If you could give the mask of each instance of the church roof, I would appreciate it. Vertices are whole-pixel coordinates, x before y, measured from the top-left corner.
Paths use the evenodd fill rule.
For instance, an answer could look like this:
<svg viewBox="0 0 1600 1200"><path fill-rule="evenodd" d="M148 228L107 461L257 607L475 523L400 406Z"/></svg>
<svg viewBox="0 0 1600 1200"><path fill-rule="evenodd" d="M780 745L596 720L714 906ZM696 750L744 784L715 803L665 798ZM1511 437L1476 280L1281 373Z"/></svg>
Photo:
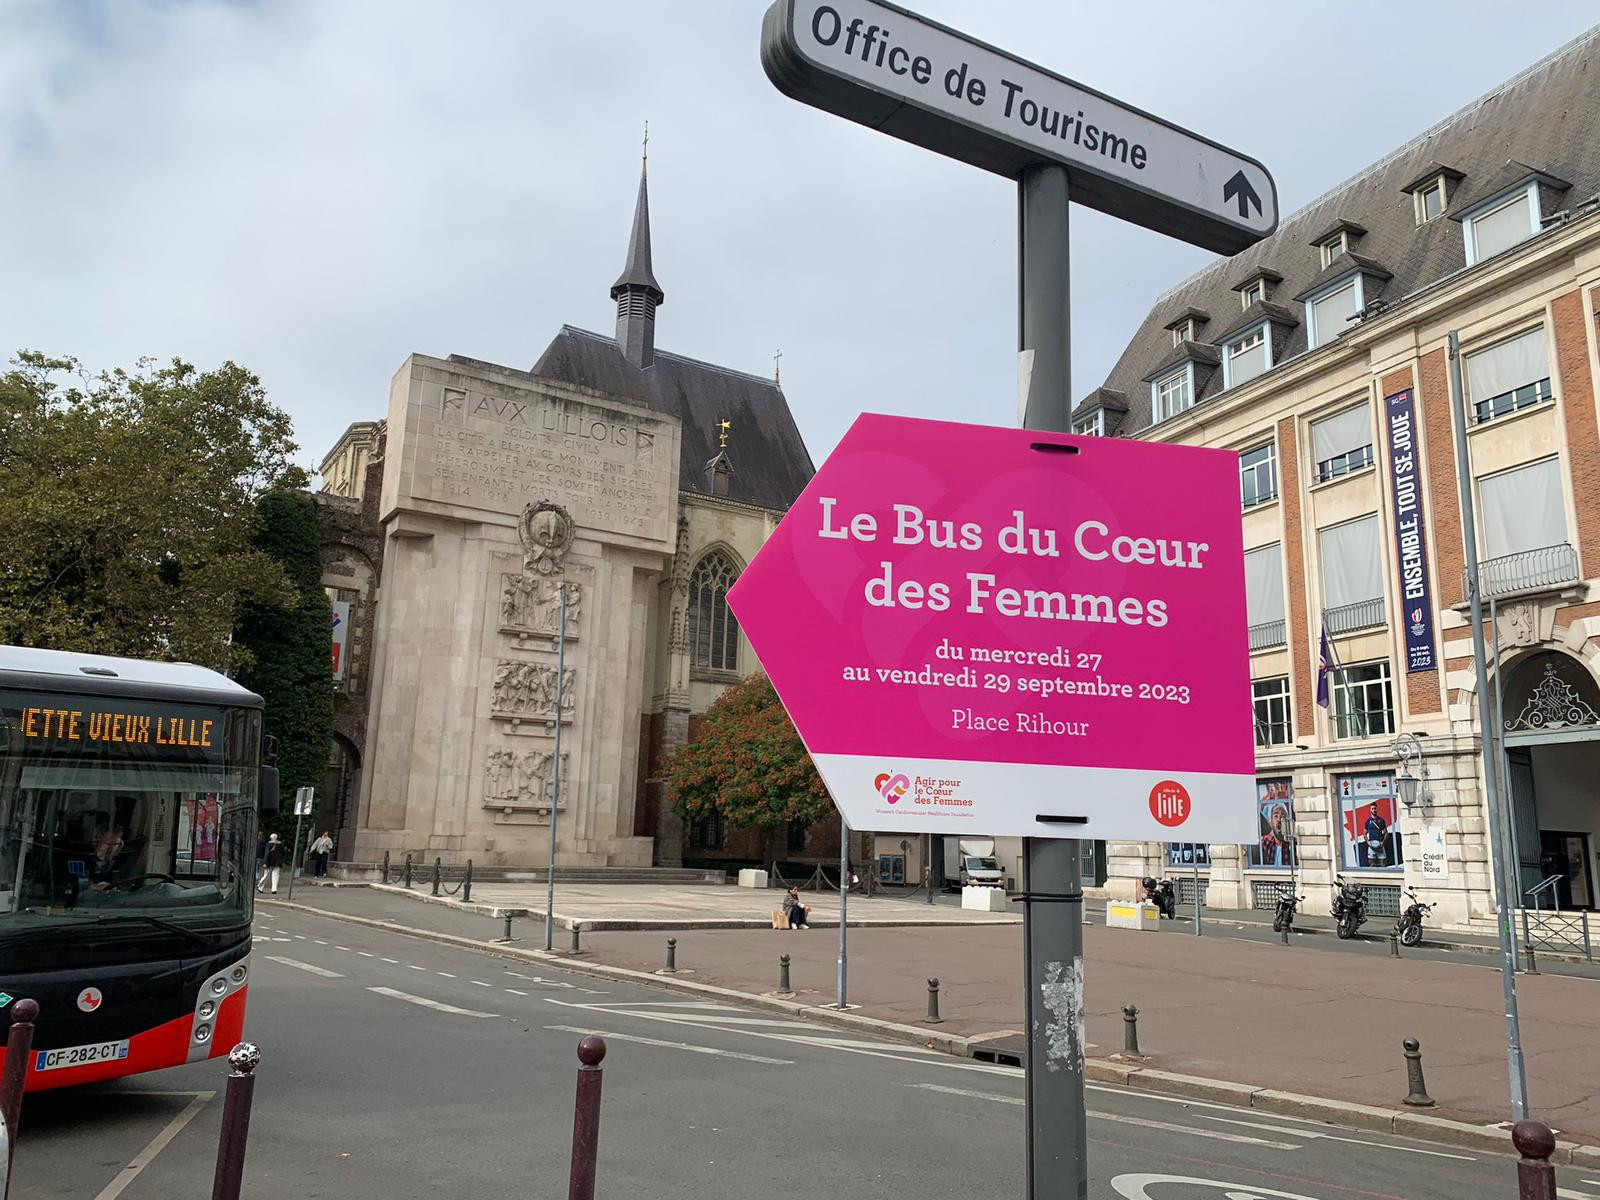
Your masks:
<svg viewBox="0 0 1600 1200"><path fill-rule="evenodd" d="M611 298L616 299L631 289L640 289L650 293L657 304L664 302L664 293L653 274L646 174L642 170L640 179L626 262L623 271L611 289Z"/></svg>
<svg viewBox="0 0 1600 1200"><path fill-rule="evenodd" d="M787 509L816 472L780 386L774 381L657 350L651 367L641 370L626 359L614 339L565 324L535 364L533 374L577 385L641 404L657 412L677 417L681 424L680 491L711 495L705 464L719 453L718 421L732 422L726 455L732 466L725 498L772 509Z"/></svg>

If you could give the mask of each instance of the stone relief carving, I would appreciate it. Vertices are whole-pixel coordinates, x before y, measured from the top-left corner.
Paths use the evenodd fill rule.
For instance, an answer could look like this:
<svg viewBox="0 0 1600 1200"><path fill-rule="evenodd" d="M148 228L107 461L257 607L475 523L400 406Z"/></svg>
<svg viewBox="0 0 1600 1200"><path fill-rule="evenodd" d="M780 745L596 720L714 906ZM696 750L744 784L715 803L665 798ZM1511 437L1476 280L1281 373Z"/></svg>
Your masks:
<svg viewBox="0 0 1600 1200"><path fill-rule="evenodd" d="M557 695L557 668L550 665L500 660L495 667L492 708L496 713L518 717L554 719ZM575 668L567 668L561 675L561 717L571 718L575 705Z"/></svg>
<svg viewBox="0 0 1600 1200"><path fill-rule="evenodd" d="M1525 646L1534 644L1538 639L1535 628L1535 607L1530 601L1506 606L1504 620L1509 643L1514 646Z"/></svg>
<svg viewBox="0 0 1600 1200"><path fill-rule="evenodd" d="M672 583L674 591L681 595L687 595L691 567L689 549L689 523L687 515L680 515L672 573Z"/></svg>
<svg viewBox="0 0 1600 1200"><path fill-rule="evenodd" d="M562 580L548 576L503 574L501 626L557 637L560 633ZM565 586L567 595L566 636L573 639L578 636L585 588L579 583L568 582Z"/></svg>
<svg viewBox="0 0 1600 1200"><path fill-rule="evenodd" d="M554 752L545 750L518 751L502 749L490 752L486 765L484 805L496 807L551 807L554 791ZM567 780L568 754L561 755L561 770L564 786Z"/></svg>
<svg viewBox="0 0 1600 1200"><path fill-rule="evenodd" d="M542 501L525 506L519 524L519 532L525 551L525 566L541 575L555 574L563 570L563 560L575 537L575 524L566 509L550 501Z"/></svg>

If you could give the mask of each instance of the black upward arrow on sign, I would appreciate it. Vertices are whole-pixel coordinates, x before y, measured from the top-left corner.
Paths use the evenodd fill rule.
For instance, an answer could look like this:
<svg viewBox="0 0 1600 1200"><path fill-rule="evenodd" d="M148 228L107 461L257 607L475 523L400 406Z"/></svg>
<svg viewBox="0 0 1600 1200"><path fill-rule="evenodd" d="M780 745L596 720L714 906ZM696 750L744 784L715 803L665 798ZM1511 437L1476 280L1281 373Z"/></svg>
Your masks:
<svg viewBox="0 0 1600 1200"><path fill-rule="evenodd" d="M1237 197L1240 218L1249 218L1249 206L1253 204L1258 215L1262 209L1260 197L1247 178L1243 171L1239 171L1227 181L1222 192L1224 201Z"/></svg>

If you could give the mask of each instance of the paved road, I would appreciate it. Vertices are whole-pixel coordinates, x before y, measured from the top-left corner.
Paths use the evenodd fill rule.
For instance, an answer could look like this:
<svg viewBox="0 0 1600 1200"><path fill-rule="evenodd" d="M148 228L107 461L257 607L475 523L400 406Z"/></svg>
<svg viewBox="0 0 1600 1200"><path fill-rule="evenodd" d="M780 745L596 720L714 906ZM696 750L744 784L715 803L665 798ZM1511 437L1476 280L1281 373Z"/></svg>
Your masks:
<svg viewBox="0 0 1600 1200"><path fill-rule="evenodd" d="M252 1200L556 1197L564 1194L577 1040L582 1032L602 1032L609 1040L601 1140L600 1193L660 1200L807 1194L874 1200L911 1194L1013 1196L1022 1192L1021 1080L1017 1072L726 1005L688 1002L681 997L280 910L259 917L248 1034L263 1047L247 1174ZM1511 1160L1252 1112L1093 1087L1090 1097L1093 1200L1211 1200L1272 1197L1317 1200L1510 1200L1516 1193ZM208 1196L225 1071L208 1062L102 1088L29 1097L12 1196L34 1200L178 1200ZM1600 1183L1568 1171L1561 1181L1572 1197L1600 1197Z"/></svg>

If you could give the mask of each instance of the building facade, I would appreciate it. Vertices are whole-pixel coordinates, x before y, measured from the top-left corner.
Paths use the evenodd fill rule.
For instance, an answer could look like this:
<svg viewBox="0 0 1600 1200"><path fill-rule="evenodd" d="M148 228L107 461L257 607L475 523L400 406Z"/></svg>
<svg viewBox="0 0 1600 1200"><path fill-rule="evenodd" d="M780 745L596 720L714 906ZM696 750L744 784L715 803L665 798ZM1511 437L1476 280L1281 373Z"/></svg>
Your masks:
<svg viewBox="0 0 1600 1200"><path fill-rule="evenodd" d="M761 848L710 821L685 829L659 779L662 764L722 690L759 667L725 600L729 588L814 472L779 383L655 349L656 310L666 298L653 273L646 179L641 176L626 266L610 292L618 307L615 337L564 326L530 370L461 357L410 356L393 378L386 419L351 426L321 466L325 585L348 610L335 757L330 770L341 859L369 862L409 854L493 866L543 866L549 852L553 813L558 862L584 866L679 865L685 858L762 857ZM825 830L784 831L787 846L837 852L836 825L830 842Z"/></svg>
<svg viewBox="0 0 1600 1200"><path fill-rule="evenodd" d="M1310 911L1327 912L1336 873L1369 884L1376 913L1395 913L1405 886L1440 904L1438 918L1458 926L1493 920L1496 871L1549 906L1595 907L1600 860L1600 395L1600 140L1594 137L1600 102L1589 73L1599 30L1572 43L1283 221L1273 237L1194 276L1158 300L1104 384L1074 408L1074 431L1226 448L1239 453L1258 775L1254 840L1241 846L1110 843L1109 887L1129 895L1141 876L1173 873L1184 890L1195 876L1211 906L1271 908L1282 885L1296 879ZM1465 573L1464 504L1474 513L1490 672L1489 749L1501 766L1515 866L1493 863ZM1402 772L1420 781L1409 807L1396 784ZM1458 484L1458 445L1465 445L1466 492Z"/></svg>

